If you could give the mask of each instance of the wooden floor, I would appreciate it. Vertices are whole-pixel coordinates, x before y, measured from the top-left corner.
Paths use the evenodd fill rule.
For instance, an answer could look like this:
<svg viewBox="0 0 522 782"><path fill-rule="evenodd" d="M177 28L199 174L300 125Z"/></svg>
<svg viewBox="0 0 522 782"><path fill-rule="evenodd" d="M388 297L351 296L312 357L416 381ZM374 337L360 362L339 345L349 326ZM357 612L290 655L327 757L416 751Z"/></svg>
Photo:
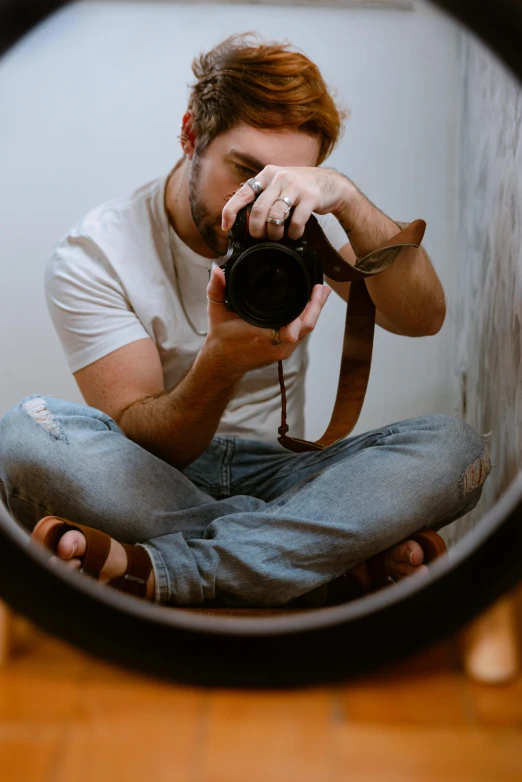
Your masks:
<svg viewBox="0 0 522 782"><path fill-rule="evenodd" d="M417 658L351 684L293 692L252 692L208 691L153 682L99 662L38 631L23 620L16 619L14 654L0 673L0 782L199 782L466 782L513 782L522 780L522 677L507 685L491 686L472 683L461 674L457 642L446 643Z"/></svg>

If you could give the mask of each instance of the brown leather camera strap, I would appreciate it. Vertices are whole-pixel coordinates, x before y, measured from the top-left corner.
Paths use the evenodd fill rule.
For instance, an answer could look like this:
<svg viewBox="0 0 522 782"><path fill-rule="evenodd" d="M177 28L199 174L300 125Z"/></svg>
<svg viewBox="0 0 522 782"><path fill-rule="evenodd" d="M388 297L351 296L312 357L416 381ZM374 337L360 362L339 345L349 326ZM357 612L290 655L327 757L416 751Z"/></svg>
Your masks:
<svg viewBox="0 0 522 782"><path fill-rule="evenodd" d="M282 362L278 365L282 404L282 419L278 441L287 449L296 452L322 450L337 441L346 437L353 429L359 417L363 404L370 374L375 322L375 306L369 294L364 279L386 270L397 258L403 247L420 247L427 226L424 220L416 220L411 223L396 223L402 230L379 248L363 257L353 266L334 249L323 232L316 218L312 215L306 227L304 236L309 249L316 254L321 263L325 275L332 280L351 282L346 314L344 337L336 401L328 428L322 437L315 442L287 436L289 429L286 420L286 394Z"/></svg>

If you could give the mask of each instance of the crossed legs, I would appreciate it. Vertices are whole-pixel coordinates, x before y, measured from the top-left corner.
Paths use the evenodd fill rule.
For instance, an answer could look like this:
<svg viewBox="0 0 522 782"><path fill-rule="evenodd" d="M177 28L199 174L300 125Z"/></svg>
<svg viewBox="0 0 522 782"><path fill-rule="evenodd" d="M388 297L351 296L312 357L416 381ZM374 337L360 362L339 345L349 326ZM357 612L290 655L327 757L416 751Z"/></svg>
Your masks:
<svg viewBox="0 0 522 782"><path fill-rule="evenodd" d="M56 514L106 532L115 540L106 568L122 567L117 541L142 544L152 557L155 599L180 606L218 599L234 605L280 605L331 580L372 555L394 545L423 526L438 529L474 508L490 468L483 438L461 420L444 416L431 416L404 421L339 443L322 453L295 455L259 443L259 460L245 454L257 444L237 443L237 454L230 473L239 476L232 488L250 493L220 496L203 488L203 478L198 482L198 469L207 462L223 470L215 455L224 442L221 437L183 474L128 439L114 421L99 410L51 397L31 396L10 410L0 422L0 492L14 519L31 532L41 517ZM81 556L82 540L64 537L58 556L73 563ZM407 546L393 555L405 569L417 563L418 553L408 562Z"/></svg>

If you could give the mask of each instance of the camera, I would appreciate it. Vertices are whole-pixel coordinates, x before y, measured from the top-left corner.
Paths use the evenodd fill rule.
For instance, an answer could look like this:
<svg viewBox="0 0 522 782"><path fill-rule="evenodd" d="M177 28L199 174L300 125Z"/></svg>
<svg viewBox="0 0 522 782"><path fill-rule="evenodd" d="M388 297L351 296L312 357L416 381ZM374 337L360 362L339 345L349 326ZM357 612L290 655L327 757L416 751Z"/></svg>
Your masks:
<svg viewBox="0 0 522 782"><path fill-rule="evenodd" d="M248 228L252 203L239 212L229 234L229 248L220 267L224 270L226 284L225 299L228 307L249 323L264 328L279 328L291 322L301 314L310 298L314 285L323 283L323 270L314 250L310 247L306 237L306 228L304 235L295 241L285 235L280 241L251 238Z"/></svg>

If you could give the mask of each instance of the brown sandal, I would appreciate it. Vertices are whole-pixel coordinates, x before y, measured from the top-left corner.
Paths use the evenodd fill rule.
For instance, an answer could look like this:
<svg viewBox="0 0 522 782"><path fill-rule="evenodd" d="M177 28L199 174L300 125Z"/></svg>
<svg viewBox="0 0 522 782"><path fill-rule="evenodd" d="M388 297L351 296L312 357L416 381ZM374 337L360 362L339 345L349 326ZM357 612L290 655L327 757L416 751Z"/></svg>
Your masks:
<svg viewBox="0 0 522 782"><path fill-rule="evenodd" d="M111 537L97 529L78 524L58 516L46 516L39 521L32 532L31 539L37 542L56 554L56 549L59 541L64 534L71 530L79 531L86 537L86 551L81 559L82 563L81 572L98 579L108 557L111 544ZM127 569L125 573L108 581L106 585L126 593L145 599L148 579L152 569L152 563L148 553L143 547L120 542L127 554Z"/></svg>
<svg viewBox="0 0 522 782"><path fill-rule="evenodd" d="M403 542L407 540L414 540L420 545L424 553L424 559L423 564L428 565L440 556L447 552L447 546L443 538L431 529L425 528L407 537ZM373 591L384 587L394 582L387 569L387 555L388 549L370 558L366 563L370 583Z"/></svg>
<svg viewBox="0 0 522 782"><path fill-rule="evenodd" d="M336 605L358 599L395 582L387 570L387 556L390 546L388 548L356 566L327 584L291 601L289 605L302 606L327 606ZM424 559L423 564L428 565L448 550L442 537L427 527L415 533L407 536L403 541L399 541L396 545L409 540L416 540L424 551Z"/></svg>

